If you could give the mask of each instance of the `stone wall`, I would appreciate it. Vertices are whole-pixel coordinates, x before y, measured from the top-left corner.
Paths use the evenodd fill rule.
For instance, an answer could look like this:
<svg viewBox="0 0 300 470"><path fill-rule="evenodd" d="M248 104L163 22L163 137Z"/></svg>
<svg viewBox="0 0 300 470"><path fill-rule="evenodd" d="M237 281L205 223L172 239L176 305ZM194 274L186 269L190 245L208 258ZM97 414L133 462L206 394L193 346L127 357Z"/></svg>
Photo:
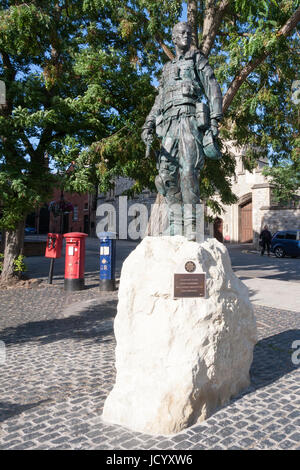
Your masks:
<svg viewBox="0 0 300 470"><path fill-rule="evenodd" d="M300 229L300 208L296 209L287 209L281 208L269 207L263 206L265 207L261 207L260 211L262 215L262 226L267 225L273 235L276 231L290 229Z"/></svg>
<svg viewBox="0 0 300 470"><path fill-rule="evenodd" d="M271 192L271 187L269 183L263 183L261 184L255 184L252 188L252 210L253 238L253 245L258 247L259 240L259 236L263 227L265 224L262 219L263 219L263 214L261 210L261 206L265 206L270 204Z"/></svg>

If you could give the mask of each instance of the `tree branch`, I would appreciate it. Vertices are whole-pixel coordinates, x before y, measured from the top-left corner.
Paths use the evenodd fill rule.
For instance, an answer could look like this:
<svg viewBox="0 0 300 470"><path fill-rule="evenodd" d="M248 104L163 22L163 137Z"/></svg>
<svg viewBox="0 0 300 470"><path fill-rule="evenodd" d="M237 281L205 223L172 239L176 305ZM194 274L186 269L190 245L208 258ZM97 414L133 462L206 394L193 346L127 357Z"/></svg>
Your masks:
<svg viewBox="0 0 300 470"><path fill-rule="evenodd" d="M267 58L271 53L265 49L257 58L253 59L245 66L242 69L236 76L233 80L223 99L223 113L225 113L229 107L233 99L241 86L245 81L249 74ZM281 36L287 37L296 26L300 20L300 6L277 33L278 40Z"/></svg>
<svg viewBox="0 0 300 470"><path fill-rule="evenodd" d="M204 18L203 29L202 43L200 47L201 52L207 57L209 53L212 48L223 18L230 1L231 0L222 0L217 7L214 0L209 0L206 6Z"/></svg>
<svg viewBox="0 0 300 470"><path fill-rule="evenodd" d="M42 133L39 143L36 149L35 154L40 160L43 158L44 154L44 150L47 143L51 142L52 138L52 131L49 129L47 128L46 127Z"/></svg>
<svg viewBox="0 0 300 470"><path fill-rule="evenodd" d="M155 40L159 43L162 48L164 52L170 60L174 60L175 56L174 55L171 51L164 43L162 39L158 33L157 33L155 37Z"/></svg>
<svg viewBox="0 0 300 470"><path fill-rule="evenodd" d="M174 55L169 48L165 45L161 36L160 33L156 33L156 34L154 37L154 38L159 44L162 48L164 52L170 60L172 60L176 57ZM125 8L127 11L134 15L137 13L129 6L127 5L126 4ZM148 20L144 15L142 19L140 16L139 20L143 22L144 24L148 22ZM148 11L148 12L150 16L150 11Z"/></svg>
<svg viewBox="0 0 300 470"><path fill-rule="evenodd" d="M192 31L192 44L197 50L199 46L198 41L198 24L197 20L198 4L197 0L188 0L187 11L187 19L189 24L190 24Z"/></svg>
<svg viewBox="0 0 300 470"><path fill-rule="evenodd" d="M36 154L31 144L24 131L22 132L22 136L20 137L27 152L30 156L32 160L33 159L36 157Z"/></svg>

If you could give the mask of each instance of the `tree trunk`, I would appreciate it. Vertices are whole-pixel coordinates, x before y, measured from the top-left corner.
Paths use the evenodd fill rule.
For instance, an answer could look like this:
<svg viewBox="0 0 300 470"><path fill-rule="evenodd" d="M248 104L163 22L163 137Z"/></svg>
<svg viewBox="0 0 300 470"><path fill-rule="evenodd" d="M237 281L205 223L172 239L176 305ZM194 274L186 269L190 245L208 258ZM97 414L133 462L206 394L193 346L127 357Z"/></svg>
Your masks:
<svg viewBox="0 0 300 470"><path fill-rule="evenodd" d="M198 7L198 1L196 0L190 0L188 1L187 12L187 18L192 30L192 44L197 50L198 48L198 23L197 19Z"/></svg>
<svg viewBox="0 0 300 470"><path fill-rule="evenodd" d="M24 237L25 217L17 227L15 231L5 231L4 250L4 254L3 267L1 275L1 282L9 281L8 280L13 277L14 273L14 260L21 254L23 250L24 241Z"/></svg>
<svg viewBox="0 0 300 470"><path fill-rule="evenodd" d="M209 0L206 4L203 26L202 43L200 48L203 54L208 57L209 54L214 44L216 36L218 32L224 16L226 10L229 4L229 0L222 0L216 7L216 2L213 0Z"/></svg>

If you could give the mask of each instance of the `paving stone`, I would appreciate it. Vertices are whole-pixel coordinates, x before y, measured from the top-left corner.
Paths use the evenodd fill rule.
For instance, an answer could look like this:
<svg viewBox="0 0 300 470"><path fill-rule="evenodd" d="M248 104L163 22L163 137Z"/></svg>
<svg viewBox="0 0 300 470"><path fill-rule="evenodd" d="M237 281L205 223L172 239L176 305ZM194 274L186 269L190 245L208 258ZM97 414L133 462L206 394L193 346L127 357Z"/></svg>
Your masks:
<svg viewBox="0 0 300 470"><path fill-rule="evenodd" d="M191 436L188 438L189 442L197 443L202 441L203 439L203 434L193 434L195 435Z"/></svg>
<svg viewBox="0 0 300 470"><path fill-rule="evenodd" d="M255 440L250 438L245 438L243 439L238 441L238 444L242 446L244 448L248 448L253 447L254 443L255 445Z"/></svg>
<svg viewBox="0 0 300 470"><path fill-rule="evenodd" d="M9 434L9 435L4 437L3 440L4 441L12 440L20 437L22 435L19 433L11 433L13 434Z"/></svg>
<svg viewBox="0 0 300 470"><path fill-rule="evenodd" d="M132 439L122 444L122 448L127 449L132 449L136 448L136 447L141 445L141 442L135 439Z"/></svg>
<svg viewBox="0 0 300 470"><path fill-rule="evenodd" d="M268 437L268 434L264 432L260 431L256 431L253 433L251 433L251 438L252 436L255 440L256 441L260 440L265 439Z"/></svg>
<svg viewBox="0 0 300 470"><path fill-rule="evenodd" d="M298 443L300 442L300 433L298 432L296 433L295 433L289 436L289 439Z"/></svg>
<svg viewBox="0 0 300 470"><path fill-rule="evenodd" d="M165 440L163 441L162 441L157 444L157 448L160 449L164 450L169 449L171 449L173 447L174 443L170 440Z"/></svg>
<svg viewBox="0 0 300 470"><path fill-rule="evenodd" d="M186 438L186 436L182 434L177 434L179 435L172 436L171 441L174 443L176 443L184 441ZM193 437L192 435L190 439ZM197 437L198 439L198 436Z"/></svg>
<svg viewBox="0 0 300 470"><path fill-rule="evenodd" d="M65 437L62 437L55 439L51 441L53 444L62 444L66 442L66 438Z"/></svg>
<svg viewBox="0 0 300 470"><path fill-rule="evenodd" d="M11 448L10 450L25 450L34 449L35 447L35 443L30 441L27 441L12 447Z"/></svg>
<svg viewBox="0 0 300 470"><path fill-rule="evenodd" d="M278 449L287 450L294 448L294 442L293 442L289 440L285 440L281 442L280 442L278 446Z"/></svg>
<svg viewBox="0 0 300 470"><path fill-rule="evenodd" d="M0 445L0 450L3 450L10 449L14 446L22 443L21 439L14 439L6 441L6 443L2 445Z"/></svg>
<svg viewBox="0 0 300 470"><path fill-rule="evenodd" d="M191 450L207 450L207 447L204 445L199 443L197 444L196 444L189 449Z"/></svg>
<svg viewBox="0 0 300 470"><path fill-rule="evenodd" d="M256 431L260 429L261 428L257 425L251 424L253 425L248 426L247 429L248 432Z"/></svg>
<svg viewBox="0 0 300 470"><path fill-rule="evenodd" d="M38 438L37 439L38 442L43 443L41 442L51 441L51 439L53 439L57 437L60 437L60 434L56 433L51 433L53 434L48 434L44 436L42 436Z"/></svg>
<svg viewBox="0 0 300 470"><path fill-rule="evenodd" d="M300 440L298 428L300 422L298 393L299 371L290 361L290 348L300 324L300 317L294 312L255 306L254 310L259 322L259 341L254 350L254 358L251 370L252 385L204 422L174 436L152 436L127 430L123 427L102 422L101 418L104 402L114 383L115 377L115 342L112 326L116 312L117 294L101 297L96 287L71 295L58 288L43 287L35 290L15 289L0 292L0 337L7 345L8 361L1 369L0 383L1 395L0 422L1 420L0 449L93 449L102 450L127 449L181 450L198 449L298 449Z"/></svg>
<svg viewBox="0 0 300 470"><path fill-rule="evenodd" d="M237 439L238 438L234 437L230 436L231 437L227 437L221 441L222 446L226 448L228 448L235 443L236 443Z"/></svg>
<svg viewBox="0 0 300 470"><path fill-rule="evenodd" d="M278 430L278 426L276 422L273 423L264 428L264 431L270 433L274 432Z"/></svg>
<svg viewBox="0 0 300 470"><path fill-rule="evenodd" d="M285 439L286 437L286 435L282 433L273 433L269 435L269 438L274 441L279 442Z"/></svg>
<svg viewBox="0 0 300 470"><path fill-rule="evenodd" d="M233 434L236 430L234 427L230 426L227 427L222 429L217 432L217 435L224 438L229 436Z"/></svg>
<svg viewBox="0 0 300 470"><path fill-rule="evenodd" d="M273 442L267 439L265 439L255 443L258 449L263 450L275 449L277 447L276 443Z"/></svg>

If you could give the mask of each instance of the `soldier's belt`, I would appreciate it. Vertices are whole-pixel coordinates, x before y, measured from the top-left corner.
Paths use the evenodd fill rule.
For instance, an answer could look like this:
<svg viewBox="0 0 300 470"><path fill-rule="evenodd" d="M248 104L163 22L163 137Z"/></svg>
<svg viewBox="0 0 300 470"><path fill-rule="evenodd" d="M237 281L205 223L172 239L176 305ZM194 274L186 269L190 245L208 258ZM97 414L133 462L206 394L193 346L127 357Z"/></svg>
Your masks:
<svg viewBox="0 0 300 470"><path fill-rule="evenodd" d="M186 104L184 105L172 106L163 112L163 117L164 119L168 119L178 117L182 114L195 115L196 111L194 110L196 109L195 104Z"/></svg>

